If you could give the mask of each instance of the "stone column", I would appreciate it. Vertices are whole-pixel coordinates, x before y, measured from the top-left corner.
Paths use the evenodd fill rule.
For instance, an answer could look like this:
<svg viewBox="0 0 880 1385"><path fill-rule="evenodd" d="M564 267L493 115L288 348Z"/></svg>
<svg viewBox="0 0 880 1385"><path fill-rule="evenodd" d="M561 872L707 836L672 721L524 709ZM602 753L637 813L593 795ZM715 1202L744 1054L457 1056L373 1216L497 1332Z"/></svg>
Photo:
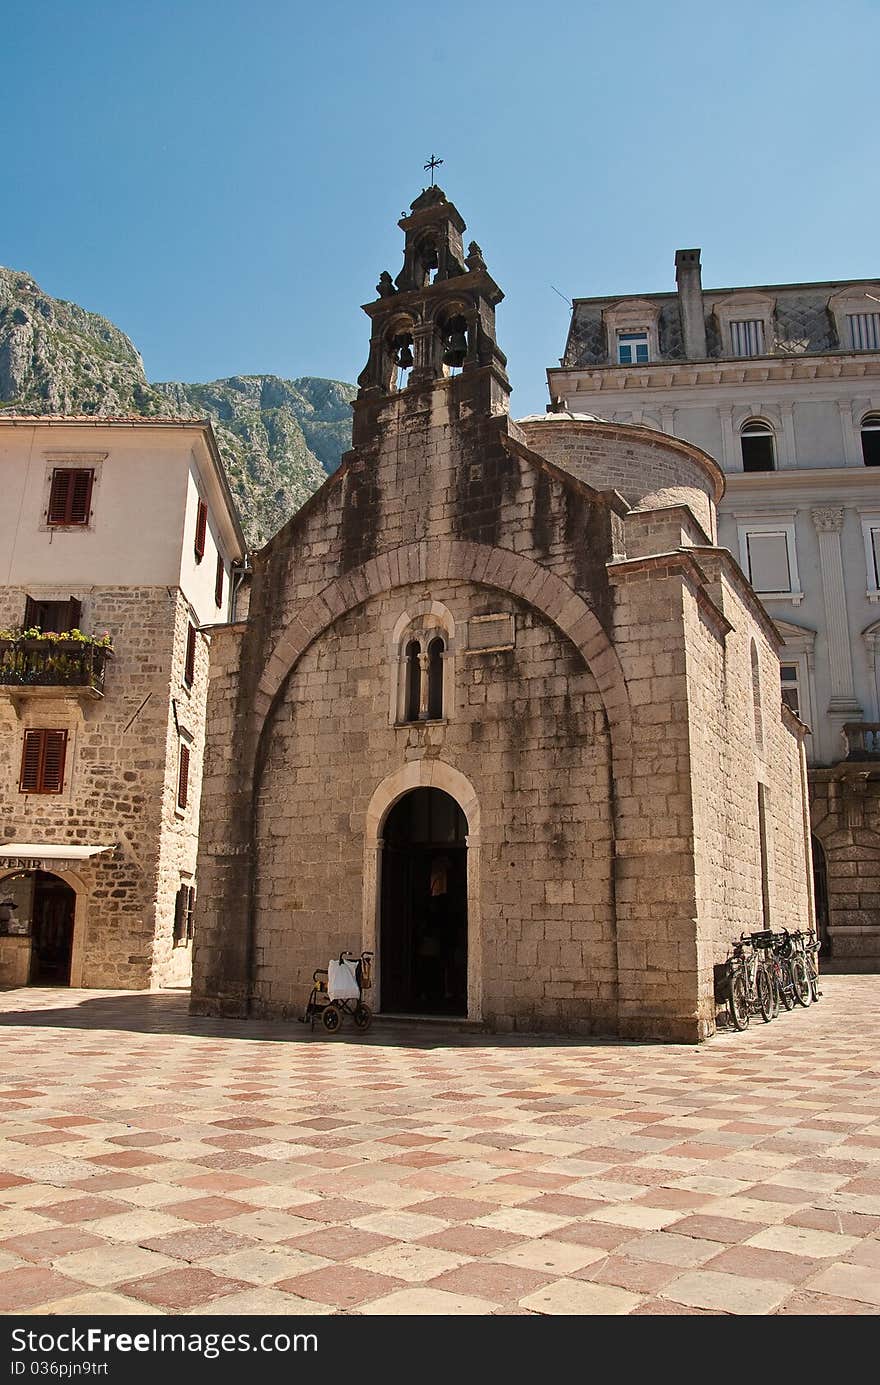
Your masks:
<svg viewBox="0 0 880 1385"><path fill-rule="evenodd" d="M863 710L855 698L852 656L846 602L841 536L844 518L844 507L824 506L812 509L812 519L818 535L820 566L825 610L831 692L828 712L839 733L846 720L862 720ZM839 757L842 753L842 741L838 738L834 753Z"/></svg>

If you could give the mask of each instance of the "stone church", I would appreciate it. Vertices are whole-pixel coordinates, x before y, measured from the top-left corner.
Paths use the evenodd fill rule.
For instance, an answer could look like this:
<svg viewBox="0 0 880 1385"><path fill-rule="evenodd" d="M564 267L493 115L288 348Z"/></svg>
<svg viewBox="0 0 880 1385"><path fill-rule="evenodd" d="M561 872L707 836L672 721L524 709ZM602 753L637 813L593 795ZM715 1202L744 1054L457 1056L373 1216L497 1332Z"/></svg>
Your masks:
<svg viewBox="0 0 880 1385"><path fill-rule="evenodd" d="M455 206L432 185L403 218L404 264L395 281L385 272L369 305L370 349L354 408L353 446L336 473L255 557L248 618L218 630L212 642L192 1007L201 1014L287 1016L302 1013L313 971L342 949L375 952L373 1004L382 1014L459 1017L500 1030L600 1033L694 1042L715 1030L714 966L741 930L808 926L813 913L802 725L781 699L777 633L731 554L716 545L716 508L725 480L700 448L642 426L616 425L563 409L516 422L509 416L506 359L496 340L495 311L503 296Z"/></svg>

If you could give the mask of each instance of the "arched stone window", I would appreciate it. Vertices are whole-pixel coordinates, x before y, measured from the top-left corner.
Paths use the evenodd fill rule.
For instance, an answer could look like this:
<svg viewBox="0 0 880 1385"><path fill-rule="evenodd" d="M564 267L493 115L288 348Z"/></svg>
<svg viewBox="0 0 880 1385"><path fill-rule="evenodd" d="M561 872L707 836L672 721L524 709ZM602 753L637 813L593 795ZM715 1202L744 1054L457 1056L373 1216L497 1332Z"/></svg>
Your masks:
<svg viewBox="0 0 880 1385"><path fill-rule="evenodd" d="M863 419L861 425L861 442L863 459L866 466L880 466L880 413L874 412L866 415Z"/></svg>
<svg viewBox="0 0 880 1385"><path fill-rule="evenodd" d="M385 365L387 388L392 392L399 392L407 388L411 370L414 364L413 341L413 324L408 318L400 318L389 328L385 341Z"/></svg>
<svg viewBox="0 0 880 1385"><path fill-rule="evenodd" d="M412 640L407 643L405 651L404 680L405 684L404 697L404 720L408 722L418 721L420 716L421 694L421 648L418 640Z"/></svg>
<svg viewBox="0 0 880 1385"><path fill-rule="evenodd" d="M764 419L752 418L744 422L740 430L740 434L743 469L746 472L772 471L776 469L775 436L773 428Z"/></svg>
<svg viewBox="0 0 880 1385"><path fill-rule="evenodd" d="M432 639L428 646L427 673L427 719L441 719L444 715L444 666L445 640L439 636Z"/></svg>
<svg viewBox="0 0 880 1385"><path fill-rule="evenodd" d="M755 744L759 751L763 751L763 726L759 660L756 643L753 638L750 647L751 673Z"/></svg>
<svg viewBox="0 0 880 1385"><path fill-rule="evenodd" d="M446 720L450 710L455 636L455 623L450 612L441 603L425 599L403 614L395 625L392 646L397 669L397 674L392 699L392 721L397 725Z"/></svg>

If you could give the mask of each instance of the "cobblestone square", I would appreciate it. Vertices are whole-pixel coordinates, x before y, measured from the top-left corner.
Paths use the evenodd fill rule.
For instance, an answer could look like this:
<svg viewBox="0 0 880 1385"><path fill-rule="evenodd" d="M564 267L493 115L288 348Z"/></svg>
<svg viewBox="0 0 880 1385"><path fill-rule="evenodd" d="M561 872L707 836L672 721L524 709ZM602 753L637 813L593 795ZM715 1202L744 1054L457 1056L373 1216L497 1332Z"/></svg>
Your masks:
<svg viewBox="0 0 880 1385"><path fill-rule="evenodd" d="M0 996L3 1125L0 1143L0 1310L6 1314L749 1314L878 1314L880 1299L880 977L824 976L821 1003L698 1047L490 1035L442 1026L376 1024L367 1037L350 1028L334 1039L299 1025L190 1018L185 994L23 989Z"/></svg>

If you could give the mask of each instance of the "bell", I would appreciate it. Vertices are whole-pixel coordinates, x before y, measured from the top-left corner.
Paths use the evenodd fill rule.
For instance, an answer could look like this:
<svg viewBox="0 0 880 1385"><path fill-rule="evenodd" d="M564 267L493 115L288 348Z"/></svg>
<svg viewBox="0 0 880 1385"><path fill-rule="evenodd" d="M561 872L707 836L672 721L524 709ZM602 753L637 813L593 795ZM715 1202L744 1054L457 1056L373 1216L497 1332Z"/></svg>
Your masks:
<svg viewBox="0 0 880 1385"><path fill-rule="evenodd" d="M460 330L452 330L447 338L442 360L445 365L453 367L461 367L466 359L468 347L465 333Z"/></svg>
<svg viewBox="0 0 880 1385"><path fill-rule="evenodd" d="M400 348L397 355L397 364L399 368L408 369L412 367L414 363L414 358L410 347L408 343L404 343Z"/></svg>

